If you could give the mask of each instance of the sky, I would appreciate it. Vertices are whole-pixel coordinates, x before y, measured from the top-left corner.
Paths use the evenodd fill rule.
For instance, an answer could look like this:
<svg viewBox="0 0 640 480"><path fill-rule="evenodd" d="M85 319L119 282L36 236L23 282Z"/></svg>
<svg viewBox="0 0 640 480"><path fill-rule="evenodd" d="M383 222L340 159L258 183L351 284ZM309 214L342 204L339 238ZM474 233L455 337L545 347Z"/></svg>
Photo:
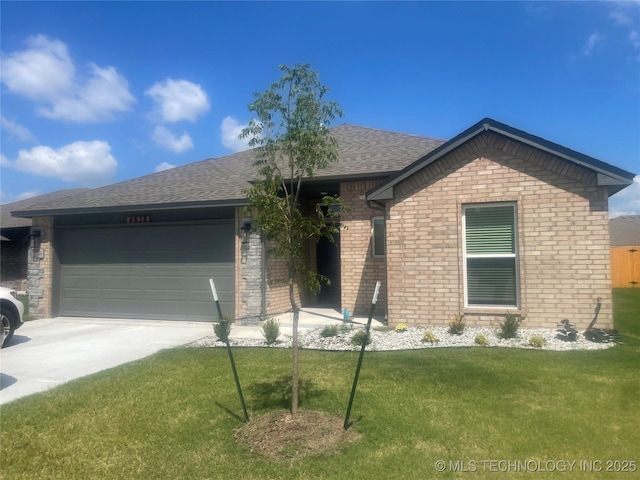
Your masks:
<svg viewBox="0 0 640 480"><path fill-rule="evenodd" d="M448 140L486 116L637 174L640 174L640 1L562 2L159 2L20 2L0 1L0 142L0 202L7 203L66 188L98 187L208 158L224 156L248 147L236 137L251 117L247 105L281 75L277 65L310 64L345 114L332 125L345 123ZM631 186L610 198L610 217L640 213L640 175Z"/></svg>

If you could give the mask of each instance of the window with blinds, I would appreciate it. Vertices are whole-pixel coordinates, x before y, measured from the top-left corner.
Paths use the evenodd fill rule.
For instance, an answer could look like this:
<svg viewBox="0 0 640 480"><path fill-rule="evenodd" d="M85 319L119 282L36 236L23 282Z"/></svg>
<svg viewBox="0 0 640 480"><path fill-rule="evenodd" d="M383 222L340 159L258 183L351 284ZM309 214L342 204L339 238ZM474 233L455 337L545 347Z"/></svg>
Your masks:
<svg viewBox="0 0 640 480"><path fill-rule="evenodd" d="M372 249L373 257L384 257L386 253L385 226L385 217L373 217L372 220Z"/></svg>
<svg viewBox="0 0 640 480"><path fill-rule="evenodd" d="M518 272L516 204L489 204L485 205L469 205L463 207L466 306L494 307L518 308L519 285Z"/></svg>

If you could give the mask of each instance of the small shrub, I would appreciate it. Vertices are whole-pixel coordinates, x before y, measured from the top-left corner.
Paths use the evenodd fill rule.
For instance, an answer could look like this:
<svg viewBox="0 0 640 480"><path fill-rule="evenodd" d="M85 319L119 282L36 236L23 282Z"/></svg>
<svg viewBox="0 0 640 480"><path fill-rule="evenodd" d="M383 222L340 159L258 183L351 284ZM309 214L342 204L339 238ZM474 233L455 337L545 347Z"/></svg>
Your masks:
<svg viewBox="0 0 640 480"><path fill-rule="evenodd" d="M430 331L426 331L423 336L422 338L422 342L429 343L434 344L432 343L437 343L438 341L435 335Z"/></svg>
<svg viewBox="0 0 640 480"><path fill-rule="evenodd" d="M449 333L459 335L463 334L466 324L466 322L463 314L457 314L453 319L449 321Z"/></svg>
<svg viewBox="0 0 640 480"><path fill-rule="evenodd" d="M352 344L356 346L360 346L364 343L365 345L369 345L371 342L371 338L369 334L364 330L360 330L352 336L351 341Z"/></svg>
<svg viewBox="0 0 640 480"><path fill-rule="evenodd" d="M408 328L407 324L403 323L399 323L395 328L395 331L398 333L402 333L407 331L408 329Z"/></svg>
<svg viewBox="0 0 640 480"><path fill-rule="evenodd" d="M267 345L271 345L277 342L277 340L280 335L280 330L279 321L274 318L270 318L265 321L262 326L262 334L265 338Z"/></svg>
<svg viewBox="0 0 640 480"><path fill-rule="evenodd" d="M353 328L353 324L348 322L344 322L340 325L339 330L339 332L342 333L347 333L351 332Z"/></svg>
<svg viewBox="0 0 640 480"><path fill-rule="evenodd" d="M543 347L545 343L545 339L540 335L534 335L529 338L528 345L533 347L536 348L541 348Z"/></svg>
<svg viewBox="0 0 640 480"><path fill-rule="evenodd" d="M213 324L214 333L219 341L227 343L233 324L233 320L229 317L225 316L223 320L217 322Z"/></svg>
<svg viewBox="0 0 640 480"><path fill-rule="evenodd" d="M338 326L336 325L327 325L321 330L320 335L320 336L324 338L329 337L334 337L338 335Z"/></svg>
<svg viewBox="0 0 640 480"><path fill-rule="evenodd" d="M390 328L386 325L381 325L379 326L374 326L373 329L374 331L381 332L386 332L390 331Z"/></svg>
<svg viewBox="0 0 640 480"><path fill-rule="evenodd" d="M488 346L489 343L487 337L483 334L477 334L474 341L476 345L483 346Z"/></svg>
<svg viewBox="0 0 640 480"><path fill-rule="evenodd" d="M501 337L506 339L511 338L515 338L520 325L524 318L517 314L506 313L504 322L499 322L500 326L501 334L500 332Z"/></svg>

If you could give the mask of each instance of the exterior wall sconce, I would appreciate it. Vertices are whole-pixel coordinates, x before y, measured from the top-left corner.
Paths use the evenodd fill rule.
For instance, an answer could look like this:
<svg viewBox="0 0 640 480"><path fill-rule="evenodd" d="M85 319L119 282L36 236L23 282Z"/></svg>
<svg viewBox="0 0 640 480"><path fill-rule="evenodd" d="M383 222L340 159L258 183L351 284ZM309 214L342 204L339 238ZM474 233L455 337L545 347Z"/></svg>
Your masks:
<svg viewBox="0 0 640 480"><path fill-rule="evenodd" d="M250 241L250 235L252 227L251 222L252 221L245 220L244 222L243 220L241 227L240 226L241 238L242 244L248 244Z"/></svg>
<svg viewBox="0 0 640 480"><path fill-rule="evenodd" d="M37 260L39 249L40 248L41 232L40 230L31 230L30 235L29 233L30 243L32 246L33 257L34 261Z"/></svg>

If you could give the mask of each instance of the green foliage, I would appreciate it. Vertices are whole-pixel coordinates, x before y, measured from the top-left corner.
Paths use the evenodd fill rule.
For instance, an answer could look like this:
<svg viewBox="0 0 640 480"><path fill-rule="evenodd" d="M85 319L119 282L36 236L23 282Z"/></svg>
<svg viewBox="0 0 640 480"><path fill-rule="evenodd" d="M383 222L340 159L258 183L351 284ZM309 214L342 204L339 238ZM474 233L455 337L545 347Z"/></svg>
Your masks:
<svg viewBox="0 0 640 480"><path fill-rule="evenodd" d="M503 322L499 322L500 326L500 336L506 339L511 338L515 338L520 325L524 318L517 314L507 313Z"/></svg>
<svg viewBox="0 0 640 480"><path fill-rule="evenodd" d="M353 325L352 323L344 322L341 325L340 323L339 329L340 333L348 333L352 331L353 329Z"/></svg>
<svg viewBox="0 0 640 480"><path fill-rule="evenodd" d="M371 338L369 334L364 330L360 330L353 335L351 339L351 343L356 346L360 346L364 343L365 345L369 345L371 342Z"/></svg>
<svg viewBox="0 0 640 480"><path fill-rule="evenodd" d="M215 322L213 326L214 332L219 341L226 342L228 341L231 330L233 325L233 319L227 316L226 315L222 321Z"/></svg>
<svg viewBox="0 0 640 480"><path fill-rule="evenodd" d="M434 344L432 343L437 343L438 341L435 335L430 331L426 331L423 336L422 338L422 342L429 343Z"/></svg>
<svg viewBox="0 0 640 480"><path fill-rule="evenodd" d="M249 146L258 148L256 165L259 169L260 178L245 192L250 202L249 209L256 221L257 226L270 242L273 255L286 261L289 283L298 278L311 293L318 293L322 282L327 283L331 280L317 274L306 261L306 243L310 240L319 240L322 236L333 242L333 235L340 231L338 220L340 209L344 208L342 198L338 196L324 196L309 210L300 202L303 179L313 177L318 170L326 169L338 160L337 144L328 127L336 117L343 116L338 104L324 99L329 90L319 82L319 74L308 65L280 66L283 76L263 93L256 93L254 102L249 105L249 109L255 116L241 134L240 138L249 138Z"/></svg>
<svg viewBox="0 0 640 480"><path fill-rule="evenodd" d="M321 330L320 335L320 336L325 338L328 337L333 337L338 335L338 326L336 325L327 325Z"/></svg>
<svg viewBox="0 0 640 480"><path fill-rule="evenodd" d="M466 321L463 314L459 314L449 321L449 333L459 335L463 333L466 325Z"/></svg>
<svg viewBox="0 0 640 480"><path fill-rule="evenodd" d="M474 341L476 345L483 346L488 346L489 343L487 337L483 334L477 334L475 337Z"/></svg>
<svg viewBox="0 0 640 480"><path fill-rule="evenodd" d="M541 348L543 347L545 343L545 339L540 335L534 335L530 337L529 336L528 345L533 347L536 348Z"/></svg>
<svg viewBox="0 0 640 480"><path fill-rule="evenodd" d="M279 322L276 318L271 318L266 320L263 324L261 328L262 334L265 338L267 345L271 345L277 342L278 338L280 335L280 327Z"/></svg>
<svg viewBox="0 0 640 480"><path fill-rule="evenodd" d="M403 323L399 323L395 328L395 332L399 333L403 333L407 331L408 329L408 328L407 324Z"/></svg>

